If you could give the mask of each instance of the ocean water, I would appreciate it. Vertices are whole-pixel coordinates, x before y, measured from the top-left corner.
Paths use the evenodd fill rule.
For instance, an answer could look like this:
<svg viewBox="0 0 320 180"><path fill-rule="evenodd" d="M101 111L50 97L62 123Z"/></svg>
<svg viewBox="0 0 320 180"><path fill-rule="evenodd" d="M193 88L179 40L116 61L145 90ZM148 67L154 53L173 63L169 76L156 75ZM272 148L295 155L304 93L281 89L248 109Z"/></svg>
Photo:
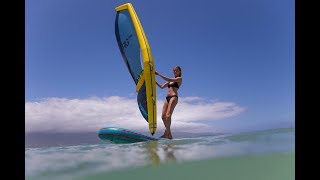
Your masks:
<svg viewBox="0 0 320 180"><path fill-rule="evenodd" d="M295 180L295 128L288 128L286 129L276 129L260 131L238 133L186 138L179 138L171 140L167 140L135 143L131 144L115 144L103 142L95 144L52 147L25 148L25 179L29 180L74 179L78 180L119 179L135 179L139 180L146 179L159 180L167 179L200 180L204 179L231 180Z"/></svg>

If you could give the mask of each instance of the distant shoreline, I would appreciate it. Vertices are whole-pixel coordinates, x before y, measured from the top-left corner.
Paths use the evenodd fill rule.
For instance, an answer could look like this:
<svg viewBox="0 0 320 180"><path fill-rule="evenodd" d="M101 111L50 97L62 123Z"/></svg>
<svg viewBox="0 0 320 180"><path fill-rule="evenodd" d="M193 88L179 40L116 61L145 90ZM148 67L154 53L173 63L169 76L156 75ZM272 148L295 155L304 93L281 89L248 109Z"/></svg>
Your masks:
<svg viewBox="0 0 320 180"><path fill-rule="evenodd" d="M30 133L25 133L25 148L34 148L45 147L66 146L79 145L104 143L103 141L99 139L98 134L97 132L89 132L67 133L51 133L37 132L34 132ZM208 136L213 136L227 134L232 134L230 133L199 133L179 132L173 132L174 138L188 138ZM249 133L261 131L279 130L294 129L294 127L290 127L286 128L279 128L259 130L256 130L244 132L235 132L238 133ZM154 136L157 137L161 135L157 134L157 132ZM146 132L141 132L146 134L148 133Z"/></svg>
<svg viewBox="0 0 320 180"><path fill-rule="evenodd" d="M25 133L25 148L49 147L60 146L82 145L87 144L92 144L103 143L103 141L99 139L98 134L97 132L93 132L73 133L49 133L39 132L35 132L33 133ZM195 133L179 132L175 132L174 134L174 138L192 137L209 136L215 135L219 135L222 133ZM161 135L156 134L153 136L157 137ZM147 132L143 132L144 134L148 134Z"/></svg>

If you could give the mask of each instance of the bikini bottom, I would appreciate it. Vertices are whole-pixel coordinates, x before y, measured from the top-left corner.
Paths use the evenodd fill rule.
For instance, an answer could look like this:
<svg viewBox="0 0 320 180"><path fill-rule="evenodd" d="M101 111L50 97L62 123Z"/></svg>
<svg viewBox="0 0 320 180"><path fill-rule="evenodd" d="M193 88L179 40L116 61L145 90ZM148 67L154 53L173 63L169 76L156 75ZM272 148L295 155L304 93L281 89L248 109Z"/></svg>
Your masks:
<svg viewBox="0 0 320 180"><path fill-rule="evenodd" d="M167 96L166 99L169 104L171 98L173 97L177 97L178 100L178 96L176 95L172 95L174 96Z"/></svg>

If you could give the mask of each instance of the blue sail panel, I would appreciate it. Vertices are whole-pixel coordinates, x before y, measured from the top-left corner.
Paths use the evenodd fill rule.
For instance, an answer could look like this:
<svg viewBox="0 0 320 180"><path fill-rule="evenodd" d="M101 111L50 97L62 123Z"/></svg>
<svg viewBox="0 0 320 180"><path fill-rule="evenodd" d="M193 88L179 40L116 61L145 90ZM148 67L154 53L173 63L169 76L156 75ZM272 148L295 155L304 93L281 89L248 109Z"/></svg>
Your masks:
<svg viewBox="0 0 320 180"><path fill-rule="evenodd" d="M136 85L138 82L139 76L142 71L141 57L140 52L140 47L134 26L128 10L122 10L124 11L117 12L115 24L115 31L118 44L120 50L124 61Z"/></svg>
<svg viewBox="0 0 320 180"><path fill-rule="evenodd" d="M118 12L117 13L115 23L115 32L118 45L124 61L136 85L138 83L140 75L143 70L142 62L140 52L141 54L141 47L140 47L134 26L128 10L123 10ZM147 104L146 87L144 82L143 84L138 92L137 99L138 106L141 113L145 120L148 121L148 113Z"/></svg>
<svg viewBox="0 0 320 180"><path fill-rule="evenodd" d="M145 83L144 83L138 93L137 97L137 101L139 108L140 111L142 115L146 120L147 122L148 120L147 106L146 95L146 90Z"/></svg>

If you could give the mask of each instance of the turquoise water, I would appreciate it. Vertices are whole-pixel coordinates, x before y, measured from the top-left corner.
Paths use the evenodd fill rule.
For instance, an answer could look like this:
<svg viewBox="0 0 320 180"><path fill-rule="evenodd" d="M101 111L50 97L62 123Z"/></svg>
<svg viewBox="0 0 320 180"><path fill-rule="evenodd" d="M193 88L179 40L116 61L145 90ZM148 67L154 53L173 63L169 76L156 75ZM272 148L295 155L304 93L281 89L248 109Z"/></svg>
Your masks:
<svg viewBox="0 0 320 180"><path fill-rule="evenodd" d="M56 147L28 148L25 149L25 169L26 179L79 179L83 180L88 179L151 179L155 180L172 179L217 179L221 180L228 179L247 180L251 179L260 180L268 179L273 180L295 180L295 129L274 129L270 130L243 133L209 136L190 138L182 138L171 140L144 142L129 144L114 144L103 142L98 144Z"/></svg>

